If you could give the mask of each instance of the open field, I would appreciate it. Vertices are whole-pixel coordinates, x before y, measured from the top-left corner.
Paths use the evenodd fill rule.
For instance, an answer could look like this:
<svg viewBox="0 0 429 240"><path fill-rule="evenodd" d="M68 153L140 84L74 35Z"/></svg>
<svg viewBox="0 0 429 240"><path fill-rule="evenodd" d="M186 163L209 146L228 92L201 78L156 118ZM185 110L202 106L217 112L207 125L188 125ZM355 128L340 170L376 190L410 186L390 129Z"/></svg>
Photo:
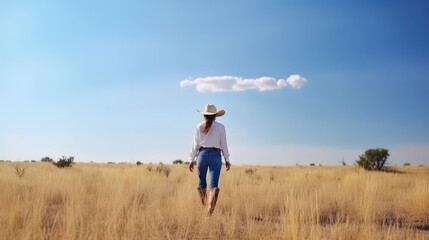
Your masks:
<svg viewBox="0 0 429 240"><path fill-rule="evenodd" d="M220 194L217 207L212 217L206 217L197 199L196 186L197 174L188 172L185 165L164 166L171 170L167 176L166 172L157 172L154 164L149 172L149 165L109 164L76 164L71 168L59 169L48 163L21 163L20 167L27 167L21 179L15 173L15 163L0 163L0 239L429 239L429 167L402 167L396 168L403 173L390 173L368 172L351 166L331 167L276 167L234 166L228 173L223 170L220 183Z"/></svg>

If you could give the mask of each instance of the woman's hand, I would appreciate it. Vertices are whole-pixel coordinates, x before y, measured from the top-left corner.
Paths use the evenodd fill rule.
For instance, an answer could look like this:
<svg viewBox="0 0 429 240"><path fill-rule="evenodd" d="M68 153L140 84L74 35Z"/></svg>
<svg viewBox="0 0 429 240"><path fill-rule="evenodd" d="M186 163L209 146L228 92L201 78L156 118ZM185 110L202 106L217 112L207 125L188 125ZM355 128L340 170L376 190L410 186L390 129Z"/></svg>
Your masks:
<svg viewBox="0 0 429 240"><path fill-rule="evenodd" d="M191 161L188 166L188 167L191 173L192 171L193 173L194 167L194 161Z"/></svg>
<svg viewBox="0 0 429 240"><path fill-rule="evenodd" d="M226 170L227 171L229 171L231 166L231 163L228 161L225 162Z"/></svg>

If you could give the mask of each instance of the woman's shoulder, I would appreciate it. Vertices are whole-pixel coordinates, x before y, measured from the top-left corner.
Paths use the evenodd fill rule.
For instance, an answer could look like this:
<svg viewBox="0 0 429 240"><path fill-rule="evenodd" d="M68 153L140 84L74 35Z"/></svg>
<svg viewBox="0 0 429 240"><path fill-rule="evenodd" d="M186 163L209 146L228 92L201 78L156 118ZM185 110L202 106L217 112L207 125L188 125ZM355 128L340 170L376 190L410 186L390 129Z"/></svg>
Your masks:
<svg viewBox="0 0 429 240"><path fill-rule="evenodd" d="M224 128L224 125L223 124L216 121L214 121L212 127L214 125L218 127Z"/></svg>

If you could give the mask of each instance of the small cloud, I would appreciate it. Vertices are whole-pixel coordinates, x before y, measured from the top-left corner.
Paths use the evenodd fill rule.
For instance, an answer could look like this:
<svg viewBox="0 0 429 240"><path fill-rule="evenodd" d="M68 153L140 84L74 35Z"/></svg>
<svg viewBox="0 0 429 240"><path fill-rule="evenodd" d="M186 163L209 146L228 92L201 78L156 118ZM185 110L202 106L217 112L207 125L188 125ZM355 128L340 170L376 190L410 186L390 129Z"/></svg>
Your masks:
<svg viewBox="0 0 429 240"><path fill-rule="evenodd" d="M200 77L193 80L184 80L180 82L180 87L188 87L195 86L198 92L223 92L234 91L234 92L251 90L266 91L277 90L286 87L290 87L299 89L308 81L299 75L292 75L285 79L281 79L277 80L271 77L262 77L254 79L247 79L239 77L231 76L218 76Z"/></svg>
<svg viewBox="0 0 429 240"><path fill-rule="evenodd" d="M305 78L297 74L293 75L291 75L286 79L287 84L294 88L298 88L298 89L302 87L307 81Z"/></svg>
<svg viewBox="0 0 429 240"><path fill-rule="evenodd" d="M180 86L183 87L188 87L194 85L194 82L190 80L184 80L180 82Z"/></svg>

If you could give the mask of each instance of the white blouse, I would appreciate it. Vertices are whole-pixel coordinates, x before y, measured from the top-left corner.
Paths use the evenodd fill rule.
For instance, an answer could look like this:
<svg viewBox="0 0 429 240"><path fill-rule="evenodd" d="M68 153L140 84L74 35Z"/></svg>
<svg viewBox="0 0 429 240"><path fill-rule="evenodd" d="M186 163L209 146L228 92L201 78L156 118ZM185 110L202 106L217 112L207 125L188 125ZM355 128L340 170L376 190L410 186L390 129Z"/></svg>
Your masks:
<svg viewBox="0 0 429 240"><path fill-rule="evenodd" d="M190 153L190 158L192 162L197 155L200 147L213 147L221 149L222 153L224 157L225 161L229 161L229 156L230 156L227 145L225 126L220 123L214 121L211 126L209 130L208 134L203 133L204 123L198 124L195 131L194 136L193 144Z"/></svg>

